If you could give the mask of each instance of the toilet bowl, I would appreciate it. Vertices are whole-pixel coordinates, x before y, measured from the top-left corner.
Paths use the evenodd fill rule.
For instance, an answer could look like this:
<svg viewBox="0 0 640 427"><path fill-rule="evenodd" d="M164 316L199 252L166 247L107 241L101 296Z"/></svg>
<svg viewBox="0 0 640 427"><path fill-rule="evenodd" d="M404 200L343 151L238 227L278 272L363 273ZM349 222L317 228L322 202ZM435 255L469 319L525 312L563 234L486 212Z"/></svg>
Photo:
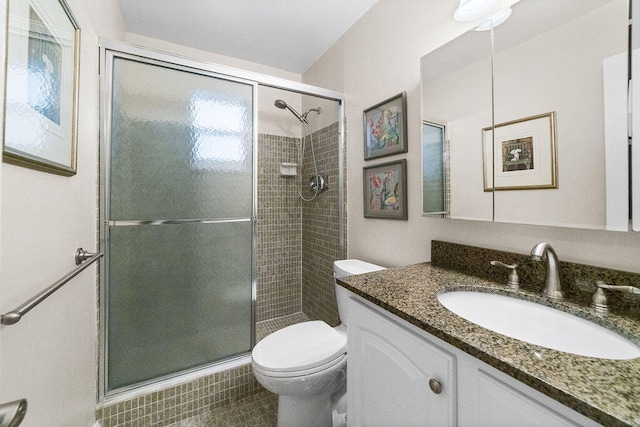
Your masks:
<svg viewBox="0 0 640 427"><path fill-rule="evenodd" d="M347 303L349 291L334 283L341 325L334 328L322 321L312 321L296 324L279 330L262 339L252 350L252 364L255 377L266 389L279 395L278 402L278 427L294 426L329 427L335 424L347 425L344 419L346 384L347 346L347 324L348 320ZM346 277L351 275L380 270L385 268L359 260L351 259L334 261L334 277Z"/></svg>

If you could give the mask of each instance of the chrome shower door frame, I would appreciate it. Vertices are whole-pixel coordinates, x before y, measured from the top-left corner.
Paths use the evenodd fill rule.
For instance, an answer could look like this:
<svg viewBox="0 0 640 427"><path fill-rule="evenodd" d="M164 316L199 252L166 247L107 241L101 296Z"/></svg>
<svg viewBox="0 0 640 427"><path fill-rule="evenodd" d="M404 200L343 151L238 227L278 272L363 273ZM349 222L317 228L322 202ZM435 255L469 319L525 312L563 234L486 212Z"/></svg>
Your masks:
<svg viewBox="0 0 640 427"><path fill-rule="evenodd" d="M251 222L251 288L250 292L251 316L251 336L246 338L249 342L249 350L255 343L256 256L256 238L255 227L257 208L256 176L257 168L257 83L252 81L218 73L214 70L195 66L189 63L180 63L177 58L154 54L154 52L134 52L124 49L112 49L102 45L100 70L101 76L101 151L100 174L101 197L100 212L100 242L106 256L106 262L101 263L100 312L100 398L104 399L183 375L193 371L224 363L229 360L216 361L194 368L183 370L134 384L109 390L109 339L107 306L109 299L109 289L106 285L109 281L109 225L137 226L147 224L166 224ZM252 114L251 121L252 125L251 146L252 178L251 211L250 217L213 220L208 218L198 219L158 221L112 221L110 217L111 178L110 174L112 126L112 103L114 75L114 62L118 59L132 60L143 64L160 66L164 68L220 79L226 81L240 83L252 88ZM171 317L171 312L165 314Z"/></svg>
<svg viewBox="0 0 640 427"><path fill-rule="evenodd" d="M113 62L115 58L124 58L237 82L253 85L253 158L252 221L251 300L252 325L251 334L251 349L255 344L255 327L257 288L257 240L256 225L257 221L258 159L258 87L263 86L285 90L300 94L318 97L338 102L339 108L339 143L338 155L339 167L338 186L339 246L343 254L346 250L345 211L344 207L345 199L345 102L343 93L288 80L225 66L208 63L110 40L100 39L100 62L99 66L100 78L100 121L99 204L99 238L101 250L108 252L107 238L109 205L110 160L111 146L111 107ZM168 376L116 390L108 393L106 381L108 370L106 357L108 338L106 304L108 292L104 284L108 282L108 261L100 264L99 307L98 401L104 404L113 403L133 396L164 388L177 382L182 382L183 378L212 372L250 362L250 353L235 358L198 367Z"/></svg>

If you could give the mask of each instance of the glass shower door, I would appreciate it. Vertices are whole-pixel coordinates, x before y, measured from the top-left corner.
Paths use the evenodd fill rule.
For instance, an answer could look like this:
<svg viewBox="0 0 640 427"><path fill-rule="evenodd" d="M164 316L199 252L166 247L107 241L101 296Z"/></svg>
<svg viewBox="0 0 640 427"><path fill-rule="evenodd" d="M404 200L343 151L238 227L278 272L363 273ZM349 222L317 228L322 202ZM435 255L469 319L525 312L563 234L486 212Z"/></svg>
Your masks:
<svg viewBox="0 0 640 427"><path fill-rule="evenodd" d="M154 61L116 55L111 58L108 81L110 89L110 147L107 151L105 228L106 232L106 306L106 334L104 373L107 393L177 374L248 352L251 348L253 328L254 226L254 109L255 84Z"/></svg>

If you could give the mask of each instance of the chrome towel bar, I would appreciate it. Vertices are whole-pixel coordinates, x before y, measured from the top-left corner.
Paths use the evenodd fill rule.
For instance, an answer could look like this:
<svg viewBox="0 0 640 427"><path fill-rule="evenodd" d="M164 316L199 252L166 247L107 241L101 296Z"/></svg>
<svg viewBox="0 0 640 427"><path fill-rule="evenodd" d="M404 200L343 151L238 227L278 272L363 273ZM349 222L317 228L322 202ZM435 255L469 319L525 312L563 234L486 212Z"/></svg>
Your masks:
<svg viewBox="0 0 640 427"><path fill-rule="evenodd" d="M0 323L3 325L12 325L18 322L22 317L25 314L44 300L104 255L101 253L87 253L83 248L78 248L75 255L75 261L78 267L60 279L38 294L15 309L0 316Z"/></svg>

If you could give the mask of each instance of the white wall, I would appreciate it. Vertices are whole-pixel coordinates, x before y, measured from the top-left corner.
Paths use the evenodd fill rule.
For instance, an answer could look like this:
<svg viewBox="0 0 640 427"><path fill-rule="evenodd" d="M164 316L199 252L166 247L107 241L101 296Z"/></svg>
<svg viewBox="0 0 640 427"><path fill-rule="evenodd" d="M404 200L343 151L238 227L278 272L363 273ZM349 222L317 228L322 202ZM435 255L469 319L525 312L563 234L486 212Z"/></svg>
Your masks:
<svg viewBox="0 0 640 427"><path fill-rule="evenodd" d="M243 70L285 79L297 82L301 82L301 74L290 72L275 68L211 52L201 50L140 35L132 33L127 33L124 41L130 44L152 49L195 60L236 68Z"/></svg>
<svg viewBox="0 0 640 427"><path fill-rule="evenodd" d="M72 177L63 177L6 164L2 167L1 226L2 313L13 309L76 267L74 261L75 249L81 247L93 252L96 248L97 232L98 90L98 30L111 37L124 36L123 27L115 0L67 0L81 28L80 79L78 130L78 173ZM17 324L0 328L0 401L28 398L28 412L23 426L90 426L94 419L96 392L96 267L92 266L30 312ZM7 0L3 0L0 7L5 10ZM3 23L2 32L7 30Z"/></svg>
<svg viewBox="0 0 640 427"><path fill-rule="evenodd" d="M1 226L3 231L0 241L2 279L0 309L3 313L13 309L76 267L73 258L78 246L93 252L97 247L98 205L99 97L98 54L99 38L125 42L182 56L299 82L301 75L231 58L125 33L116 0L67 0L81 28L80 83L78 131L78 174L69 178L4 164L1 170ZM0 402L27 397L29 409L23 426L91 426L94 422L97 385L97 315L96 266L92 266L82 273L29 313L17 325L0 327ZM292 118L291 129L286 128L280 132L299 133L301 128L294 116L273 107L274 96L283 97L275 91L265 88L259 109L274 110ZM294 99L289 99L297 110L301 110L301 98L298 94ZM0 0L0 8L6 10L7 0ZM0 78L4 81L4 66Z"/></svg>
<svg viewBox="0 0 640 427"><path fill-rule="evenodd" d="M303 76L303 82L344 91L346 98L346 111L348 123L348 239L349 257L363 258L389 267L430 260L430 241L435 239L524 253L528 253L536 242L548 241L555 247L561 259L636 272L640 272L640 234L577 230L573 229L454 220L421 218L420 111L420 57L467 30L471 26L455 22L451 17L458 2L434 0L381 0L359 21L318 61ZM362 111L373 104L406 90L408 99L409 153L385 158L387 160L406 158L408 163L409 221L396 221L363 218L361 169L366 164L376 163L363 161Z"/></svg>
<svg viewBox="0 0 640 427"><path fill-rule="evenodd" d="M164 52L199 61L226 66L280 78L295 82L301 82L301 75L227 56L188 47L127 32L126 43ZM302 128L299 121L291 113L277 109L274 105L275 99L282 99L301 113L302 96L291 92L285 92L279 89L261 86L258 91L258 110L260 115L259 132L269 134L300 138Z"/></svg>
<svg viewBox="0 0 640 427"><path fill-rule="evenodd" d="M547 240L555 246L562 259L640 272L640 234L585 231L580 230L421 218L420 192L420 57L468 29L470 25L454 22L450 17L457 2L437 0L381 0L302 77L306 83L345 92L348 123L349 255L391 266L424 261L430 258L430 240L437 239L526 253L538 241ZM92 251L96 246L98 131L98 37L123 41L298 81L301 76L236 60L125 34L115 0L67 0L82 29L78 174L70 179L5 164L2 168L0 267L2 273L1 312L11 310L75 267L72 256L78 246ZM89 426L93 422L96 392L96 268L91 267L30 313L15 326L0 326L0 402L25 397L29 399L29 411L23 426ZM363 219L361 170L363 166L362 110L402 91L408 94L409 153L391 158L407 158L409 177L409 222ZM0 0L0 9L6 10L6 0Z"/></svg>

